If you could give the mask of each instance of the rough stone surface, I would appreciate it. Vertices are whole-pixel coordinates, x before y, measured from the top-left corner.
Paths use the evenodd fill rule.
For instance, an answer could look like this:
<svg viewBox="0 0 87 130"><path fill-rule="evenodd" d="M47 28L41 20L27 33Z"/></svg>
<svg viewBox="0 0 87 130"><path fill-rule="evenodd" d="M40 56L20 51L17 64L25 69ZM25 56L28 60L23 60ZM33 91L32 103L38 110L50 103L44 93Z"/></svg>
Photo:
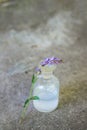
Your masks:
<svg viewBox="0 0 87 130"><path fill-rule="evenodd" d="M0 3L0 130L59 130L87 130L87 0L62 0L61 1L55 0L26 0L21 2L14 0L16 1L11 0L11 1ZM21 125L18 123L25 99L27 98L31 84L31 79L33 72L34 68L38 65L39 61L45 57L49 57L50 56L54 56L62 58L64 62L63 64L59 65L55 73L55 75L59 78L61 86L60 93L60 102L58 107L55 112L44 114L46 113L40 113L35 110L31 104L27 112L25 119Z"/></svg>

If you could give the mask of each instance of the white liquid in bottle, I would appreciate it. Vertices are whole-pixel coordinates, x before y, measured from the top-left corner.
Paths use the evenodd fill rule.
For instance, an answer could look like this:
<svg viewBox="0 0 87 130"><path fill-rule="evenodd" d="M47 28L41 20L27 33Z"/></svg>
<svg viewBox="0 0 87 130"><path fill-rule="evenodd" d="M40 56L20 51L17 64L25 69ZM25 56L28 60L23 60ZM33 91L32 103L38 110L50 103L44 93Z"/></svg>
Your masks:
<svg viewBox="0 0 87 130"><path fill-rule="evenodd" d="M39 100L34 100L33 102L34 106L38 111L43 112L50 112L57 108L58 104L58 90L55 88L53 88L54 86L53 87L48 87L47 91L46 89L41 90L40 88L42 87L40 85L39 87L35 89L34 94L35 95L36 95L41 99ZM52 89L50 90L49 88L50 88Z"/></svg>

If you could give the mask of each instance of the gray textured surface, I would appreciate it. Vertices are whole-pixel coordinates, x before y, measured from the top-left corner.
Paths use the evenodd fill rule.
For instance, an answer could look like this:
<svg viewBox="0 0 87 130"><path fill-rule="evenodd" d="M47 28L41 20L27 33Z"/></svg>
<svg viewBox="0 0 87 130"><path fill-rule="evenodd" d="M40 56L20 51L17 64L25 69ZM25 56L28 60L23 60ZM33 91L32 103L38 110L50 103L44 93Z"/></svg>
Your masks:
<svg viewBox="0 0 87 130"><path fill-rule="evenodd" d="M39 0L33 1L35 0L22 2L20 4L16 0L13 4L7 3L1 4L0 9L0 130L58 130L56 129L63 130L87 130L87 7L87 0L80 1L82 0L68 0L59 2L58 0ZM61 85L60 98L60 102L59 106L57 110L51 113L47 114L37 112L32 106L32 103L28 111L24 121L22 125L18 124L18 120L19 120L23 104L28 95L31 82L31 75L32 77L34 67L38 65L39 61L43 58L49 56L54 56L62 58L65 62L61 65L59 65L55 73L55 75L59 78Z"/></svg>

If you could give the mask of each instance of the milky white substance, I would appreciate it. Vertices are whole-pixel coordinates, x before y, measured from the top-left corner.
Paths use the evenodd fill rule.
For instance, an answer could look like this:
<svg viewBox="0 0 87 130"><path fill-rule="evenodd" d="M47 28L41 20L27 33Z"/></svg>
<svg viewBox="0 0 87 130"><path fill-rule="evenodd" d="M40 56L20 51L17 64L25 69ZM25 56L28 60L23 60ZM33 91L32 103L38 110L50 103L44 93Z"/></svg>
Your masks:
<svg viewBox="0 0 87 130"><path fill-rule="evenodd" d="M55 110L58 105L58 95L56 91L51 92L49 91L43 90L45 91L43 91L39 93L38 94L38 98L39 96L40 100L34 100L33 102L34 106L38 111L43 112L50 112L54 110L54 108Z"/></svg>

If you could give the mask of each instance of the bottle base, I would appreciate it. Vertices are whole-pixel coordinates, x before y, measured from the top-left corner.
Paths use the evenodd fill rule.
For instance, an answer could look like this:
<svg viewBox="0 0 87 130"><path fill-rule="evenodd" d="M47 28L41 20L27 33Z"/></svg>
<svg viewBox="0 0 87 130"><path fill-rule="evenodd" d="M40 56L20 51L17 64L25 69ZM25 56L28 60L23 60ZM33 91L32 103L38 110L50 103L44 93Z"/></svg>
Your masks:
<svg viewBox="0 0 87 130"><path fill-rule="evenodd" d="M40 112L47 113L49 113L55 111L57 109L58 105L55 107L51 109L43 109L38 107L38 108L33 104L35 109Z"/></svg>

